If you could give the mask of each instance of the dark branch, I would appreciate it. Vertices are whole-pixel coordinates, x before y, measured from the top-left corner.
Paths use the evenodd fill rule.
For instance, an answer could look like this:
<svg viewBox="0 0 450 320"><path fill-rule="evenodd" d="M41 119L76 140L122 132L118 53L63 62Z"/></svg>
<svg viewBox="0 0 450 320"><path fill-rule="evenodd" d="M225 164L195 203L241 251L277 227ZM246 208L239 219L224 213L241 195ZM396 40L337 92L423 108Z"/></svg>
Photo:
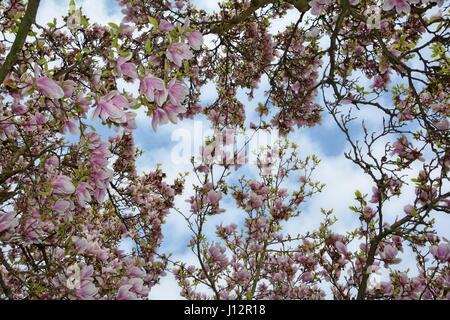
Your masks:
<svg viewBox="0 0 450 320"><path fill-rule="evenodd" d="M29 0L25 13L20 23L18 31L16 37L12 46L6 58L4 63L0 69L0 83L3 83L6 77L17 62L18 54L22 48L25 42L32 25L34 23L37 12L39 6L40 0Z"/></svg>

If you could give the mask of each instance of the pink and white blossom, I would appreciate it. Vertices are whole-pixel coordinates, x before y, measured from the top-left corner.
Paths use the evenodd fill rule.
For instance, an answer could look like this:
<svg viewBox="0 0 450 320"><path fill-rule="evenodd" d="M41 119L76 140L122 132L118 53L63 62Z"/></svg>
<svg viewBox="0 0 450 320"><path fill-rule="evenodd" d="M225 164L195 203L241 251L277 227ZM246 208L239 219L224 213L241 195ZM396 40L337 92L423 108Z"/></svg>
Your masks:
<svg viewBox="0 0 450 320"><path fill-rule="evenodd" d="M140 82L140 93L144 95L150 102L156 102L157 106L162 106L167 99L168 95L168 92L166 88L163 80L152 75L148 75Z"/></svg>
<svg viewBox="0 0 450 320"><path fill-rule="evenodd" d="M173 43L168 49L166 53L167 58L172 62L180 68L183 64L183 60L188 60L193 58L193 55L189 48L187 44L181 43Z"/></svg>
<svg viewBox="0 0 450 320"><path fill-rule="evenodd" d="M57 194L69 195L74 193L75 191L75 187L72 182L70 178L64 175L58 175L53 181L52 186L53 184L53 192Z"/></svg>
<svg viewBox="0 0 450 320"><path fill-rule="evenodd" d="M36 80L36 86L39 91L47 97L53 99L60 99L64 97L64 93L63 89L59 86L57 82L47 77L41 77Z"/></svg>
<svg viewBox="0 0 450 320"><path fill-rule="evenodd" d="M195 50L200 50L203 43L203 38L202 34L198 31L193 31L195 32L188 32L186 35L188 42L191 48Z"/></svg>
<svg viewBox="0 0 450 320"><path fill-rule="evenodd" d="M156 128L160 125L162 125L168 123L168 116L166 112L162 109L161 108L157 108L153 111L152 120L152 127L156 132Z"/></svg>
<svg viewBox="0 0 450 320"><path fill-rule="evenodd" d="M407 0L384 0L383 9L385 11L391 11L394 7L398 14L404 13L408 14L410 11L410 6Z"/></svg>
<svg viewBox="0 0 450 320"><path fill-rule="evenodd" d="M127 99L115 91L113 91L108 94L99 98L97 102L97 106L93 113L92 117L93 119L99 116L104 121L109 119L113 121L121 123L126 121L126 116L124 110L125 107L128 107L129 104Z"/></svg>

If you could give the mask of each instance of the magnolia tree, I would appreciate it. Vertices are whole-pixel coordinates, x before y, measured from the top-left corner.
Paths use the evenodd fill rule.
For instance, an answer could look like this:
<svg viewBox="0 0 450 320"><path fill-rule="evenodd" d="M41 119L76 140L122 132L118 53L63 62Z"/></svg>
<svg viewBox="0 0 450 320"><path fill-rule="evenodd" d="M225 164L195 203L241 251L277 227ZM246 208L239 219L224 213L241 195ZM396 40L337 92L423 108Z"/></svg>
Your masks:
<svg viewBox="0 0 450 320"><path fill-rule="evenodd" d="M0 299L144 299L166 273L173 273L185 299L450 299L450 243L436 232L435 218L450 214L449 63L448 3L442 0L248 0L222 1L217 12L209 13L184 0L120 0L123 23L92 24L73 0L67 15L44 26L35 22L40 0L12 0L0 2ZM359 225L356 229L335 231L336 216L329 207L316 214L321 226L300 235L284 231L312 196L323 190L323 183L314 180L313 170L320 171L320 159L300 152L291 136L297 128L317 126L324 116L330 117L346 139L349 147L344 156L362 171L373 186L371 195L357 190L347 196L355 201L349 210ZM160 167L142 174L135 164L141 152L133 142L138 112L155 131L165 124L205 116L217 133L206 140L198 155L191 159L194 184L187 186L184 172L170 182ZM249 178L241 169L247 162L245 148L225 149L234 143L236 130L280 132L280 140L260 150L256 160L257 177ZM167 215L181 215L193 237L186 245L198 262L177 261L161 247ZM263 102L257 105L258 122L247 124L245 103L237 97L238 90L245 89L251 101L262 80L269 82ZM225 199L234 203L233 215L239 214L241 223L218 223L215 237L205 231L208 221L231 214L223 208ZM209 82L215 85L218 96L212 103L200 104L200 89ZM268 32L271 26L294 10L299 18L278 33ZM379 117L379 125L372 129L361 119L368 110ZM389 204L398 200L407 203L402 212L390 212ZM116 129L108 138L97 133L101 125ZM132 250L123 250L121 245L124 239L132 239ZM177 199L188 201L188 210L175 205ZM127 82L139 87L138 93L125 89ZM403 258L413 261L406 268L397 265ZM415 195L404 193L406 185L415 187Z"/></svg>

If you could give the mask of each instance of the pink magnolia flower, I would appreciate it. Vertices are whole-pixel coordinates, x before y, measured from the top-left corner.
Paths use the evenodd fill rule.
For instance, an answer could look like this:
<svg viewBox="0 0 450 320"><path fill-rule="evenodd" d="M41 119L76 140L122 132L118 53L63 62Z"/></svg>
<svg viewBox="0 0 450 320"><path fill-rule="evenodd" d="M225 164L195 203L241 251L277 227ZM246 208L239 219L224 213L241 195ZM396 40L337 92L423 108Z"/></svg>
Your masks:
<svg viewBox="0 0 450 320"><path fill-rule="evenodd" d="M225 267L228 263L228 260L225 254L226 249L218 245L214 245L209 248L208 249L209 256L210 256L213 261L218 263L221 267Z"/></svg>
<svg viewBox="0 0 450 320"><path fill-rule="evenodd" d="M65 132L69 131L71 134L76 135L78 132L79 128L76 123L76 120L72 119L67 119L69 120L64 121L63 126L63 128Z"/></svg>
<svg viewBox="0 0 450 320"><path fill-rule="evenodd" d="M84 238L82 238L75 236L72 237L72 242L76 250L81 254L85 252L89 244L87 240Z"/></svg>
<svg viewBox="0 0 450 320"><path fill-rule="evenodd" d="M132 285L128 284L124 285L123 285L119 288L117 296L117 300L137 300L138 297L137 296L135 293L130 291L130 290L132 287Z"/></svg>
<svg viewBox="0 0 450 320"><path fill-rule="evenodd" d="M140 86L140 92L151 102L156 102L158 106L162 106L167 99L168 93L163 80L159 78L155 77L151 75L148 75L141 81Z"/></svg>
<svg viewBox="0 0 450 320"><path fill-rule="evenodd" d="M122 22L120 25L120 30L122 35L126 35L131 36L133 33L135 29L135 26L130 25Z"/></svg>
<svg viewBox="0 0 450 320"><path fill-rule="evenodd" d="M189 48L186 44L182 43L173 43L169 48L166 53L167 58L172 62L179 67L181 67L183 63L183 60L187 60L192 59L193 55Z"/></svg>
<svg viewBox="0 0 450 320"><path fill-rule="evenodd" d="M64 175L58 175L53 181L53 189L54 193L59 194L64 194L68 195L73 193L75 192L75 188L70 179L70 178Z"/></svg>
<svg viewBox="0 0 450 320"><path fill-rule="evenodd" d="M91 188L87 183L82 182L81 184L80 182L76 188L75 192L79 205L83 207L86 207L89 202L91 201L91 197L90 193L92 189Z"/></svg>
<svg viewBox="0 0 450 320"><path fill-rule="evenodd" d="M389 11L393 9L395 7L396 10L398 14L401 14L402 12L407 13L411 12L410 11L410 6L406 0L384 0L383 9L385 11Z"/></svg>
<svg viewBox="0 0 450 320"><path fill-rule="evenodd" d="M36 80L36 86L39 91L47 97L53 99L60 99L64 96L64 92L62 88L57 84L57 82L47 77L41 77Z"/></svg>
<svg viewBox="0 0 450 320"><path fill-rule="evenodd" d="M137 124L136 119L137 114L134 112L129 111L129 112L126 113L126 122L123 124L124 128L129 129L127 130L132 130L137 128Z"/></svg>
<svg viewBox="0 0 450 320"><path fill-rule="evenodd" d="M370 221L373 217L374 216L374 212L372 208L368 206L364 206L362 211L363 215L363 219L367 220L365 221Z"/></svg>
<svg viewBox="0 0 450 320"><path fill-rule="evenodd" d="M210 190L207 195L207 202L212 205L216 205L220 200L222 197L222 193L219 191Z"/></svg>
<svg viewBox="0 0 450 320"><path fill-rule="evenodd" d="M188 93L188 91L186 87L182 82L175 79L173 79L169 82L168 87L168 94L170 102L174 105L179 106L181 105L185 98Z"/></svg>
<svg viewBox="0 0 450 320"><path fill-rule="evenodd" d="M299 82L297 80L292 86L292 90L293 90L295 94L298 94L301 87Z"/></svg>
<svg viewBox="0 0 450 320"><path fill-rule="evenodd" d="M168 118L173 124L177 123L177 118L178 114L187 112L186 111L186 109L180 106L169 104L168 104L164 107L164 111L165 111Z"/></svg>
<svg viewBox="0 0 450 320"><path fill-rule="evenodd" d="M448 120L449 119L445 118L439 122L435 125L438 130L446 131L448 130L450 125Z"/></svg>
<svg viewBox="0 0 450 320"><path fill-rule="evenodd" d="M130 60L131 56L130 54L129 56L125 57L119 57L117 61L117 65L116 67L119 74L126 76L133 79L139 78L136 70L136 66L134 63L126 62Z"/></svg>
<svg viewBox="0 0 450 320"><path fill-rule="evenodd" d="M83 280L80 285L80 286L81 287L76 290L76 294L79 299L86 300L93 300L98 292L98 290L94 284L91 281L87 280Z"/></svg>
<svg viewBox="0 0 450 320"><path fill-rule="evenodd" d="M312 0L309 3L310 8L311 6L311 14L315 15L319 15L322 14L325 9L325 7L329 4L330 0Z"/></svg>
<svg viewBox="0 0 450 320"><path fill-rule="evenodd" d="M413 213L415 209L413 205L406 205L403 209L406 214L411 215L412 213L412 211Z"/></svg>
<svg viewBox="0 0 450 320"><path fill-rule="evenodd" d="M166 124L168 121L168 117L166 113L163 109L159 108L158 108L153 111L152 124L152 126L155 132L158 125Z"/></svg>
<svg viewBox="0 0 450 320"><path fill-rule="evenodd" d="M159 28L163 33L167 33L174 29L175 28L173 24L172 24L166 20L165 19L161 19L159 24Z"/></svg>
<svg viewBox="0 0 450 320"><path fill-rule="evenodd" d="M373 87L378 88L383 88L385 86L386 82L382 75L376 75L374 78L374 80Z"/></svg>
<svg viewBox="0 0 450 320"><path fill-rule="evenodd" d="M450 258L450 244L448 243L441 243L438 245L433 245L430 250L430 251L434 257L438 260L442 262L445 262L449 260Z"/></svg>
<svg viewBox="0 0 450 320"><path fill-rule="evenodd" d="M65 96L68 97L72 96L73 92L74 92L76 87L76 83L72 80L67 80L63 82L62 88Z"/></svg>
<svg viewBox="0 0 450 320"><path fill-rule="evenodd" d="M28 107L25 105L18 103L13 103L12 106L12 110L15 114L19 115L23 115L24 114L28 111Z"/></svg>
<svg viewBox="0 0 450 320"><path fill-rule="evenodd" d="M341 255L346 255L348 252L347 246L343 243L340 241L336 241L335 246L339 253L343 254Z"/></svg>
<svg viewBox="0 0 450 320"><path fill-rule="evenodd" d="M259 195L253 194L250 197L250 201L249 205L252 207L248 209L256 209L262 207L263 203L263 197Z"/></svg>
<svg viewBox="0 0 450 320"><path fill-rule="evenodd" d="M120 95L117 91L113 91L108 94L99 98L97 102L97 106L92 116L93 119L99 116L105 122L109 117L113 120L121 123L126 121L126 117L125 113L123 109L129 106L128 100L124 96Z"/></svg>
<svg viewBox="0 0 450 320"><path fill-rule="evenodd" d="M13 228L18 225L18 222L15 216L15 214L14 212L2 213L0 211L0 233L6 230Z"/></svg>
<svg viewBox="0 0 450 320"><path fill-rule="evenodd" d="M149 291L148 287L144 285L144 283L143 279L134 277L128 280L128 284L132 285L132 286L131 290L139 295L143 296L147 296L149 292Z"/></svg>
<svg viewBox="0 0 450 320"><path fill-rule="evenodd" d="M56 201L55 205L54 203L53 209L54 211L60 214L64 214L65 213L70 209L71 205L72 205L70 201L59 199L61 200Z"/></svg>
<svg viewBox="0 0 450 320"><path fill-rule="evenodd" d="M187 39L190 46L195 50L200 50L203 43L203 38L202 34L198 31L193 31L195 32L188 32L187 35Z"/></svg>
<svg viewBox="0 0 450 320"><path fill-rule="evenodd" d="M378 203L381 198L381 194L377 187L372 187L372 194L371 198L369 202L372 203Z"/></svg>
<svg viewBox="0 0 450 320"><path fill-rule="evenodd" d="M301 277L301 279L302 281L307 283L312 281L314 279L314 275L310 272L305 272Z"/></svg>
<svg viewBox="0 0 450 320"><path fill-rule="evenodd" d="M145 276L145 272L142 269L135 266L132 266L128 268L128 275L132 277L143 277Z"/></svg>
<svg viewBox="0 0 450 320"><path fill-rule="evenodd" d="M45 165L45 169L50 171L52 169L59 165L59 160L57 156L53 155L46 160Z"/></svg>
<svg viewBox="0 0 450 320"><path fill-rule="evenodd" d="M394 260L398 252L397 248L391 245L386 245L384 248L383 252L380 253L381 260L390 261Z"/></svg>

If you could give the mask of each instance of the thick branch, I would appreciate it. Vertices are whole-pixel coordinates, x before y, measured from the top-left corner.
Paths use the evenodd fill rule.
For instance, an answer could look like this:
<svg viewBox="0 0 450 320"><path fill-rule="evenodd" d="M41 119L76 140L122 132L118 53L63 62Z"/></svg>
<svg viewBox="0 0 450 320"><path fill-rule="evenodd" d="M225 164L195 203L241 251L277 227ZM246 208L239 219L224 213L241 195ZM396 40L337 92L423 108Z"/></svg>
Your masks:
<svg viewBox="0 0 450 320"><path fill-rule="evenodd" d="M2 83L8 74L14 66L16 64L19 52L22 48L26 40L28 34L35 19L39 5L40 0L29 0L25 13L20 23L18 32L4 63L0 69L0 84Z"/></svg>
<svg viewBox="0 0 450 320"><path fill-rule="evenodd" d="M211 33L223 33L228 31L238 24L245 21L248 18L257 10L266 6L270 4L274 4L280 2L277 0L252 0L250 6L240 13L229 20L225 21L214 26L210 30ZM292 0L286 2L292 4L295 8L301 12L305 12L309 9L308 0Z"/></svg>

